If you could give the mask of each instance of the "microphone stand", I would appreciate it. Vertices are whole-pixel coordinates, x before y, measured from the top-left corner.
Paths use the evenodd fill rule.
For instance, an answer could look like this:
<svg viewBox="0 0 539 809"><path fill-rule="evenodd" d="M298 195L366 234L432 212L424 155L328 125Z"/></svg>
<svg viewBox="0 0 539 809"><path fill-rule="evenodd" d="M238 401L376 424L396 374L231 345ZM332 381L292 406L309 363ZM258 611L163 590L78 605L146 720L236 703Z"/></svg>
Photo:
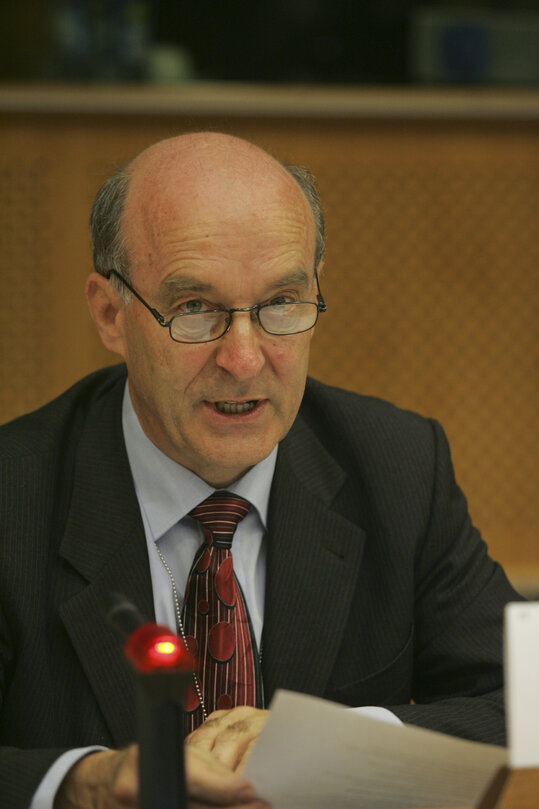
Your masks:
<svg viewBox="0 0 539 809"><path fill-rule="evenodd" d="M194 658L186 649L181 639L168 628L157 624L144 622L136 607L119 594L111 594L107 618L125 637L124 652L135 672L137 707L137 723L139 747L139 809L182 809L186 808L183 738L183 714L182 701L194 669Z"/></svg>

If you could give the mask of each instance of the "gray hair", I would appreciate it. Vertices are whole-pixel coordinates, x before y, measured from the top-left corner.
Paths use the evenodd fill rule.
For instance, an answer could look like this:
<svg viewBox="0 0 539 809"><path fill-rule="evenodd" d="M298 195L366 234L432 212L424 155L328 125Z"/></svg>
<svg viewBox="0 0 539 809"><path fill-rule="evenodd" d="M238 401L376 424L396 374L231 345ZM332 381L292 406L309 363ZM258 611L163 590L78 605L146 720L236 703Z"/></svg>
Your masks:
<svg viewBox="0 0 539 809"><path fill-rule="evenodd" d="M118 170L104 182L95 197L90 217L90 223L93 251L93 261L96 272L107 277L111 269L115 269L129 280L130 272L125 241L122 232L121 223L130 179L128 171L129 164ZM111 276L111 281L120 295L126 300L131 296L116 276Z"/></svg>
<svg viewBox="0 0 539 809"><path fill-rule="evenodd" d="M308 168L291 164L282 164L284 168L293 178L297 182L304 194L312 210L315 226L315 259L314 266L317 270L324 255L325 247L325 222L323 210L314 175Z"/></svg>
<svg viewBox="0 0 539 809"><path fill-rule="evenodd" d="M124 208L130 181L129 163L106 180L97 193L91 210L90 222L93 250L93 261L96 272L107 277L111 269L115 269L130 281L130 271L127 250L121 227ZM325 228L323 211L314 176L309 169L294 165L281 164L290 176L297 182L304 194L311 208L315 224L315 269L317 269L324 254L325 240ZM111 280L121 297L128 301L130 294L114 275Z"/></svg>

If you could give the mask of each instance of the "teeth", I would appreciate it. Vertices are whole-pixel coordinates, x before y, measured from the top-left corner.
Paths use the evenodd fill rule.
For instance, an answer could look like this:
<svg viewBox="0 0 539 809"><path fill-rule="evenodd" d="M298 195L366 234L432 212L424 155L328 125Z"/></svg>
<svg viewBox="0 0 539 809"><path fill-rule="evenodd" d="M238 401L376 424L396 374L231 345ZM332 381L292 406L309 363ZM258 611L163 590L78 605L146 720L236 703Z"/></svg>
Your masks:
<svg viewBox="0 0 539 809"><path fill-rule="evenodd" d="M253 409L257 401L250 401L241 403L233 402L215 402L216 408L221 412L227 414L232 414L243 413L249 411Z"/></svg>

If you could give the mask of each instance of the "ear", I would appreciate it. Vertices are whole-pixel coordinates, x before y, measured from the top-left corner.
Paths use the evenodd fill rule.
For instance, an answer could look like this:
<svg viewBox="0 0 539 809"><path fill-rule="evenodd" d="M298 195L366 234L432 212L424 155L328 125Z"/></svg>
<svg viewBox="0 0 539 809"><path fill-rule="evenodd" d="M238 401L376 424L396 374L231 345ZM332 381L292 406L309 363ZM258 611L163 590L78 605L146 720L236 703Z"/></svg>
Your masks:
<svg viewBox="0 0 539 809"><path fill-rule="evenodd" d="M125 358L125 343L123 325L123 313L125 305L121 298L110 282L103 276L93 271L87 279L85 290L89 310L104 346L111 351L118 354Z"/></svg>

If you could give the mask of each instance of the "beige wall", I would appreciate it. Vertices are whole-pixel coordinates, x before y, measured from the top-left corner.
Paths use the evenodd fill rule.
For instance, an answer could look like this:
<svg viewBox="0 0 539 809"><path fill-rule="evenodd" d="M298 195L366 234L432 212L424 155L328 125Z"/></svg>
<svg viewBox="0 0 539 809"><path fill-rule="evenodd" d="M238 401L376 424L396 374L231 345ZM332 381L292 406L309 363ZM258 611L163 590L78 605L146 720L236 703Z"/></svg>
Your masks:
<svg viewBox="0 0 539 809"><path fill-rule="evenodd" d="M88 371L116 360L100 346L86 311L82 290L90 265L88 213L95 190L112 169L155 140L185 130L210 127L249 137L284 160L307 164L317 175L327 217L328 247L322 286L328 305L313 342L311 373L327 382L382 397L439 419L449 435L458 477L469 498L471 513L492 549L517 581L539 576L537 489L537 378L535 374L539 185L539 121L537 116L439 114L378 111L349 114L345 108L327 114L321 102L318 112L275 108L250 116L248 106L231 114L175 109L172 102L154 112L150 104L100 111L98 98L92 108L70 113L57 104L46 108L4 105L0 135L0 212L2 248L0 255L0 421L42 404Z"/></svg>

